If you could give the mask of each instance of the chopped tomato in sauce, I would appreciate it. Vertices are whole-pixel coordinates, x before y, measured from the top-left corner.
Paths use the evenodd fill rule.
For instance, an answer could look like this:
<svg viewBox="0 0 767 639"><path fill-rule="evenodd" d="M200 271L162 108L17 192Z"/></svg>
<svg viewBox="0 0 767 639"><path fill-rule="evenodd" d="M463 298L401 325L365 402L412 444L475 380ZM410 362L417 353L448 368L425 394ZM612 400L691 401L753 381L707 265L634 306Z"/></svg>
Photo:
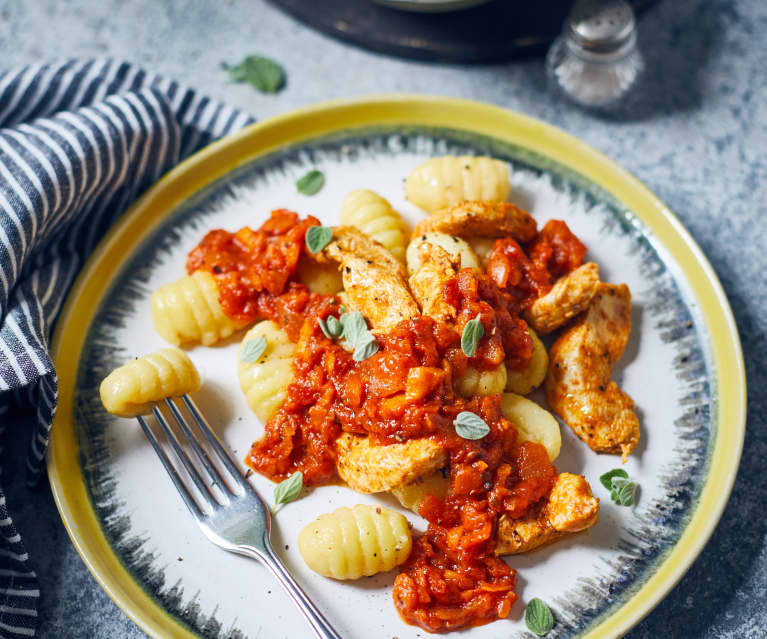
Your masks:
<svg viewBox="0 0 767 639"><path fill-rule="evenodd" d="M553 281L582 265L585 256L587 252L587 248L570 230L567 224L561 220L549 220L541 230L536 238L527 245L527 252L531 261L542 269L548 272Z"/></svg>
<svg viewBox="0 0 767 639"><path fill-rule="evenodd" d="M448 326L426 316L404 321L378 339L379 351L361 362L321 331L317 320L339 315L340 302L336 297L312 293L294 279L297 261L303 250L305 230L319 221L280 209L256 231L246 227L235 233L212 230L188 256L188 273L204 268L215 276L223 311L234 318L246 320L271 319L283 327L296 346L293 378L285 400L245 458L251 468L277 482L301 469L306 486L329 482L335 475L335 442L343 431L368 436L376 446L427 437L439 441L448 452L450 489L445 500L430 496L422 501L418 511L428 522L428 529L414 541L413 550L396 579L392 596L402 619L434 633L474 626L507 617L517 597L515 570L494 554L499 517L520 518L551 492L557 474L541 444L518 441L515 426L503 417L499 395L462 398L455 393L453 383L471 365L485 370L503 364L518 368L530 361L533 343L519 314L550 288L552 279L581 263L586 250L563 223L548 223L526 250L510 237L497 240L487 260L486 274L474 275L470 269L461 270L444 288L445 299L458 310L456 326ZM478 441L460 438L452 422L461 411L472 411L488 424L490 433ZM467 321L479 315L486 333L470 359L461 350L461 332Z"/></svg>

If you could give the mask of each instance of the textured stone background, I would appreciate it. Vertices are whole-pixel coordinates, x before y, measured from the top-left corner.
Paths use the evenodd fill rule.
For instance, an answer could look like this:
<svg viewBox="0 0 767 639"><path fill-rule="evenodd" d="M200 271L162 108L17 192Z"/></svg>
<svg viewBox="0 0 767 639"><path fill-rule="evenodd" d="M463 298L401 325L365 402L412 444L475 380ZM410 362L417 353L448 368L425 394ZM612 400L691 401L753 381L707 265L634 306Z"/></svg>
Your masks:
<svg viewBox="0 0 767 639"><path fill-rule="evenodd" d="M732 497L712 540L670 596L628 636L632 639L676 637L758 639L767 634L767 520L764 511L767 500L767 396L767 66L767 4L762 0L664 0L640 20L640 41L648 62L649 74L630 108L619 117L604 120L579 110L553 96L546 88L542 59L504 65L466 67L412 63L364 52L317 34L260 0L181 1L121 0L0 0L0 66L14 66L56 57L107 55L127 59L182 81L247 110L260 119L324 99L392 91L421 92L483 100L539 117L571 132L608 155L648 185L676 213L702 247L722 281L736 316L745 354L750 389L748 430L741 467ZM9 506L40 576L42 595L39 636L78 638L145 636L99 589L71 545L46 486L32 494L24 488L22 463L29 431L19 419L6 432L6 446L1 459ZM258 52L277 58L289 72L288 86L276 96L264 96L245 86L228 84L219 64Z"/></svg>

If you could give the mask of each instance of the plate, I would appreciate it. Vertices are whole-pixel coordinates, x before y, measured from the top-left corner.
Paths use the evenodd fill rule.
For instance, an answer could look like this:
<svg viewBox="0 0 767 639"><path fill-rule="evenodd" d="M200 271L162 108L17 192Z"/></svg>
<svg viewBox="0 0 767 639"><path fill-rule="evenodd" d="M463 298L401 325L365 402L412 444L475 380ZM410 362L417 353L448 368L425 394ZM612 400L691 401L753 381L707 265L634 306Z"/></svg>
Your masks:
<svg viewBox="0 0 767 639"><path fill-rule="evenodd" d="M183 274L184 256L211 227L258 226L272 208L287 207L333 224L344 193L360 187L377 189L412 223L422 215L403 198L402 179L427 157L448 154L489 154L507 161L512 169L513 200L541 221L562 217L588 246L606 281L629 283L634 298L632 339L614 375L637 402L644 435L625 467L642 487L638 504L633 510L612 504L597 476L618 464L618 457L591 453L565 426L558 469L585 474L603 503L599 524L588 532L510 561L517 570L520 599L510 618L460 634L476 639L522 636L524 603L536 595L551 604L557 623L549 637L618 637L650 611L679 579L706 543L725 505L738 467L745 426L745 378L739 340L729 305L711 267L677 219L646 188L604 156L565 133L529 117L475 102L412 96L387 96L323 104L262 122L205 149L170 172L123 216L89 259L66 302L52 343L60 378L59 403L48 458L49 476L58 508L76 548L102 587L145 632L154 637L308 637L308 629L286 596L258 563L220 551L200 534L135 422L107 416L98 399L98 383L114 367L164 345L152 329L149 300L152 289ZM415 637L426 634L401 622L391 603L391 572L353 583L334 582L311 573L297 554L297 533L304 524L337 506L376 501L339 486L324 486L283 509L276 518L273 543L282 558L343 636ZM217 347L188 349L206 381L197 401L239 459L263 428L247 408L236 379L236 339ZM294 181L312 167L325 172L327 185L313 198L296 193ZM273 485L254 475L256 487L270 499ZM424 523L409 513L417 529Z"/></svg>

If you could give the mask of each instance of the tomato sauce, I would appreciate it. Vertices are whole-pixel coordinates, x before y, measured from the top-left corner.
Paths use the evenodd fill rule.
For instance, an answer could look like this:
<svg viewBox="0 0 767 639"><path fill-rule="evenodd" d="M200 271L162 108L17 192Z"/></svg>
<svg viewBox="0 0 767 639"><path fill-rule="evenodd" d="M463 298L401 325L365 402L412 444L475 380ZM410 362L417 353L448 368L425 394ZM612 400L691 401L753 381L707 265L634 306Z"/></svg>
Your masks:
<svg viewBox="0 0 767 639"><path fill-rule="evenodd" d="M551 287L551 277L582 262L583 255L565 224L547 226L525 250L510 237L497 240L487 262L486 273L475 275L467 268L445 287L445 299L457 308L457 326L448 326L425 316L405 321L378 338L379 352L360 362L321 331L318 320L341 315L337 297L314 294L294 279L296 264L303 250L306 229L318 223L315 218L300 219L295 213L279 209L259 230L211 231L189 255L187 270L207 269L216 279L224 312L240 320L271 319L281 325L296 344L293 379L282 406L266 425L263 437L254 443L245 461L251 468L277 482L301 469L306 486L329 482L335 475L335 442L343 432L369 436L376 446L427 437L439 441L448 452L450 489L444 500L431 496L420 502L419 513L429 522L426 532L415 539L412 553L394 582L393 600L402 619L434 633L484 624L507 616L517 597L515 571L494 554L499 517L521 518L552 489L557 474L542 445L518 441L515 426L503 417L499 395L465 399L456 394L452 383L471 365L486 369L504 363L519 367L530 361L532 342L520 313ZM489 434L478 440L462 439L456 432L454 421L463 410L477 414L489 426ZM461 349L461 332L467 321L479 315L486 333L471 359Z"/></svg>

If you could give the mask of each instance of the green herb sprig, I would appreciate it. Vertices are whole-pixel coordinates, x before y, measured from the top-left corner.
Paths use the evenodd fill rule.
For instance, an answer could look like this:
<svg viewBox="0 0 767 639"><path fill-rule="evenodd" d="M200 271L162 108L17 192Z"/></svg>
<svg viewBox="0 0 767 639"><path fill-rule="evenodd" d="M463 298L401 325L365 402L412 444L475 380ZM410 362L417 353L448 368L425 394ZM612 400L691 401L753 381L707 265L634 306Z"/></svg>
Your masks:
<svg viewBox="0 0 767 639"><path fill-rule="evenodd" d="M314 195L322 189L325 183L325 175L320 171L315 169L307 173L296 182L297 191L305 195Z"/></svg>
<svg viewBox="0 0 767 639"><path fill-rule="evenodd" d="M284 87L286 78L285 70L272 59L261 56L253 55L245 57L240 63L234 65L222 65L233 82L242 82L247 83L263 93L275 93Z"/></svg>
<svg viewBox="0 0 767 639"><path fill-rule="evenodd" d="M457 433L461 437L470 440L475 440L482 439L490 432L490 428L484 420L473 412L464 411L459 413L453 422Z"/></svg>
<svg viewBox="0 0 767 639"><path fill-rule="evenodd" d="M623 506L631 506L635 504L636 499L637 483L631 480L627 472L621 468L616 468L601 475L599 479L601 484L610 492L611 499L618 505Z"/></svg>
<svg viewBox="0 0 767 639"><path fill-rule="evenodd" d="M243 345L240 356L240 361L246 363L255 363L262 356L265 351L267 344L266 337L262 336L257 339L247 340Z"/></svg>
<svg viewBox="0 0 767 639"><path fill-rule="evenodd" d="M274 497L275 507L272 511L272 514L276 514L284 505L293 501L298 498L303 488L303 472L297 471L289 477L278 484L274 490Z"/></svg>
<svg viewBox="0 0 767 639"><path fill-rule="evenodd" d="M528 629L539 636L544 636L553 628L554 622L553 616L548 606L540 598L532 598L525 609L525 623Z"/></svg>
<svg viewBox="0 0 767 639"><path fill-rule="evenodd" d="M313 226L308 228L305 234L305 242L308 249L311 253L315 254L320 252L329 244L332 239L333 233L332 228L323 226Z"/></svg>
<svg viewBox="0 0 767 639"><path fill-rule="evenodd" d="M353 350L353 359L358 362L365 360L375 354L379 349L379 345L376 339L368 329L363 315L358 311L352 311L341 315L340 322L343 327L342 336Z"/></svg>
<svg viewBox="0 0 767 639"><path fill-rule="evenodd" d="M466 323L463 330L461 340L461 347L464 353L469 357L474 357L479 340L483 337L485 332L478 313L477 316Z"/></svg>

